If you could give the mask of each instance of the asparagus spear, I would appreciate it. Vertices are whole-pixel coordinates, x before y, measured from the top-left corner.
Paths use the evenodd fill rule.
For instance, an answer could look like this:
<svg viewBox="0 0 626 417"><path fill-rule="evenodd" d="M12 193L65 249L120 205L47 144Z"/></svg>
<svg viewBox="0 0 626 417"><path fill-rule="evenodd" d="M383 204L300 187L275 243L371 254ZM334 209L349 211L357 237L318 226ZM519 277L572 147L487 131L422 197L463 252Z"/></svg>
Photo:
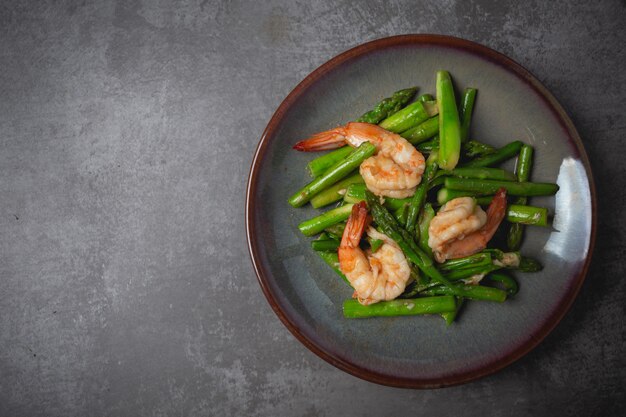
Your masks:
<svg viewBox="0 0 626 417"><path fill-rule="evenodd" d="M462 99L461 112L461 142L464 143L468 141L472 114L473 112L474 104L477 91L475 88L466 88L463 95Z"/></svg>
<svg viewBox="0 0 626 417"><path fill-rule="evenodd" d="M355 121L376 124L377 124L386 118L397 112L408 103L417 91L416 87L396 91L391 97L381 100L372 110L367 112Z"/></svg>
<svg viewBox="0 0 626 417"><path fill-rule="evenodd" d="M494 196L489 196L483 197L479 196L480 193L469 191L464 191L452 190L444 187L440 189L437 193L437 203L440 205L446 204L450 200L461 197L474 197L477 201L477 205L485 205L490 203L493 197Z"/></svg>
<svg viewBox="0 0 626 417"><path fill-rule="evenodd" d="M533 147L527 145L523 145L519 154L516 168L518 180L520 182L525 182L529 181L532 162ZM521 245L521 243L523 236L523 227L520 223L515 223L510 226L507 236L507 245L510 250L518 250ZM527 196L521 196L514 202L519 205L523 205L527 204ZM547 224L547 217L546 219L546 226Z"/></svg>
<svg viewBox="0 0 626 417"><path fill-rule="evenodd" d="M365 181L357 171L356 173L338 182L311 198L310 202L313 208L320 208L342 199L347 189L351 184L362 183Z"/></svg>
<svg viewBox="0 0 626 417"><path fill-rule="evenodd" d="M351 318L390 317L441 313L455 310L456 305L454 297L448 296L440 296L438 297L428 297L409 299L385 301L365 306L360 304L357 300L351 299L344 301L343 308L344 317Z"/></svg>
<svg viewBox="0 0 626 417"><path fill-rule="evenodd" d="M411 144L415 145L423 142L433 137L438 133L439 129L439 118L435 116L430 118L414 127L407 130L401 133L401 136L408 140Z"/></svg>
<svg viewBox="0 0 626 417"><path fill-rule="evenodd" d="M514 295L518 292L519 288L517 281L513 278L506 274L498 272L494 272L488 275L488 279L494 282L497 282L503 285L507 294L510 295Z"/></svg>
<svg viewBox="0 0 626 417"><path fill-rule="evenodd" d="M299 207L305 204L314 196L329 186L334 184L342 179L359 166L366 159L373 155L377 148L372 144L368 142L364 142L356 149L348 155L345 159L338 162L330 168L321 176L315 179L289 198L289 203L294 207Z"/></svg>
<svg viewBox="0 0 626 417"><path fill-rule="evenodd" d="M451 259L439 265L439 269L443 271L449 271L463 269L470 267L482 266L491 265L492 261L491 254L487 252L480 252L466 257L455 259Z"/></svg>
<svg viewBox="0 0 626 417"><path fill-rule="evenodd" d="M428 140L428 141L417 144L416 148L421 152L426 153L430 153L439 149L439 138L440 137L436 136L432 139Z"/></svg>
<svg viewBox="0 0 626 417"><path fill-rule="evenodd" d="M325 228L324 231L331 237L337 240L341 239L344 231L346 223L344 222L341 222L334 224Z"/></svg>
<svg viewBox="0 0 626 417"><path fill-rule="evenodd" d="M513 174L505 170L497 168L479 167L474 168L472 167L467 167L463 168L459 167L449 171L440 171L437 173L437 177L444 176L452 176L462 178L487 179L507 181L516 181L517 177Z"/></svg>
<svg viewBox="0 0 626 417"><path fill-rule="evenodd" d="M423 103L426 102L433 101L436 99L430 94L426 93L419 96L417 101L419 101Z"/></svg>
<svg viewBox="0 0 626 417"><path fill-rule="evenodd" d="M450 75L447 71L437 71L436 90L437 88L437 101L439 109L439 166L444 170L452 170L457 164L460 156L461 138L461 127L452 82Z"/></svg>
<svg viewBox="0 0 626 417"><path fill-rule="evenodd" d="M469 299L486 301L503 302L506 300L507 292L496 288L478 285L453 284L454 289L461 289L465 292L464 297ZM444 286L434 286L421 292L422 295L430 296L443 295L450 295L454 294L453 290Z"/></svg>
<svg viewBox="0 0 626 417"><path fill-rule="evenodd" d="M428 229L431 221L435 216L435 211L430 203L426 203L420 214L418 223L419 237L418 246L426 253L432 258L432 251L428 244L429 236Z"/></svg>
<svg viewBox="0 0 626 417"><path fill-rule="evenodd" d="M402 132L425 121L429 118L438 114L438 110L437 103L433 102L425 102L423 103L418 101L413 103L382 121L379 125L386 130L397 133Z"/></svg>
<svg viewBox="0 0 626 417"><path fill-rule="evenodd" d="M483 261L483 265L478 264L474 266L468 266L467 268L457 269L452 270L446 273L445 276L448 280L453 281L457 281L470 278L479 276L483 277L489 273L504 267L500 265L496 265L492 262L491 264L486 264L485 265Z"/></svg>
<svg viewBox="0 0 626 417"><path fill-rule="evenodd" d="M361 201L365 201L365 192L367 188L365 184L353 184L348 187L344 196L344 201L348 203L357 203ZM385 206L391 210L397 210L410 204L411 198L400 199L389 197L384 197Z"/></svg>
<svg viewBox="0 0 626 417"><path fill-rule="evenodd" d="M415 228L418 215L421 210L424 203L429 186L429 183L432 179L437 171L437 163L432 163L426 167L425 171L422 177L421 183L419 184L413 197L412 198L408 209L406 225L406 230L411 231L415 229Z"/></svg>
<svg viewBox="0 0 626 417"><path fill-rule="evenodd" d="M494 261L494 263L509 269L516 269L525 272L536 272L544 269L540 262L532 258L520 255L519 252L504 252L499 249L485 249L482 253L489 253Z"/></svg>
<svg viewBox="0 0 626 417"><path fill-rule="evenodd" d="M299 230L306 236L312 236L321 232L327 227L345 220L349 217L353 204L346 204L346 205L333 209L313 218L303 222L298 225Z"/></svg>
<svg viewBox="0 0 626 417"><path fill-rule="evenodd" d="M539 261L535 260L535 259L523 256L522 256L520 260L520 262L516 269L517 269L523 272L537 272L543 269L543 267Z"/></svg>
<svg viewBox="0 0 626 417"><path fill-rule="evenodd" d="M524 144L520 150L519 162L518 160L517 171L518 181L523 182L529 181L530 177L530 173L532 166L532 162L533 150L532 146Z"/></svg>
<svg viewBox="0 0 626 417"><path fill-rule="evenodd" d="M393 212L394 217L400 225L404 227L406 225L408 210L406 204L398 209Z"/></svg>
<svg viewBox="0 0 626 417"><path fill-rule="evenodd" d="M513 224L512 226L519 225L517 226L525 225L548 226L548 212L547 208L512 204L507 207L507 220ZM515 241L510 243L517 243L517 238L521 239L521 231L515 232L514 236L508 235L515 239ZM520 233L519 237L516 233ZM509 249L511 249L511 245L509 245Z"/></svg>
<svg viewBox="0 0 626 417"><path fill-rule="evenodd" d="M493 194L500 188L505 188L508 195L519 196L533 196L552 195L556 193L559 189L558 185L551 183L537 183L527 182L523 183L515 182L488 180L462 179L460 178L449 177L445 179L445 187L454 190L478 192L488 194Z"/></svg>
<svg viewBox="0 0 626 417"><path fill-rule="evenodd" d="M459 297L455 297L456 306L454 311L451 312L441 313L442 318L446 321L446 326L450 326L454 321L458 315L458 314L464 303L465 298Z"/></svg>
<svg viewBox="0 0 626 417"><path fill-rule="evenodd" d="M516 155L519 151L523 145L523 143L519 141L514 141L497 150L494 152L473 160L463 165L465 167L484 167L497 164L506 160Z"/></svg>
<svg viewBox="0 0 626 417"><path fill-rule="evenodd" d="M311 242L311 246L313 250L318 251L337 251L340 243L338 240L332 239L319 239Z"/></svg>
<svg viewBox="0 0 626 417"><path fill-rule="evenodd" d="M310 161L307 165L307 169L312 178L316 178L320 176L325 173L328 169L338 162L346 158L353 150L353 148L349 146L344 146L340 148L332 151L314 159Z"/></svg>
<svg viewBox="0 0 626 417"><path fill-rule="evenodd" d="M472 159L476 157L480 157L495 153L496 149L490 145L485 144L474 140L470 140L463 143L463 149L464 153L468 158Z"/></svg>

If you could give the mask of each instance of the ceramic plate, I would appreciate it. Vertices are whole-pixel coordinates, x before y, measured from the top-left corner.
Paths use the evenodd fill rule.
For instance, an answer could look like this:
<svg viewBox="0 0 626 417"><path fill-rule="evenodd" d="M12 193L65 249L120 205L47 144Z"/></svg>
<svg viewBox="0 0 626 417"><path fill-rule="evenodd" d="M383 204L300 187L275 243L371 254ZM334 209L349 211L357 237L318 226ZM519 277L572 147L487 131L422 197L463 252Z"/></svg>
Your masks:
<svg viewBox="0 0 626 417"><path fill-rule="evenodd" d="M271 119L258 145L249 176L246 207L247 235L251 257L263 292L279 318L304 345L331 364L358 377L386 385L420 388L438 387L466 382L494 372L515 361L535 347L557 324L569 308L580 288L589 264L595 233L595 194L589 163L579 136L562 107L541 83L525 69L504 55L472 42L452 37L431 35L405 35L378 40L358 46L330 60L305 78L284 100ZM538 259L546 266L539 274L516 274L521 291L506 303L468 302L458 321L448 328L439 316L384 318L349 320L342 317L342 302L353 293L310 248L310 239L299 233L297 224L320 213L309 207L294 209L286 202L289 196L310 180L305 170L306 163L316 155L292 151L293 143L311 134L344 124L368 110L379 100L402 88L418 85L421 93L435 93L435 72L441 68L450 71L458 91L470 86L479 89L472 124L472 137L498 147L518 138L535 147L532 181L557 182L561 189L555 197L532 198L532 204L549 207L554 216L552 228L527 227L522 252Z"/></svg>

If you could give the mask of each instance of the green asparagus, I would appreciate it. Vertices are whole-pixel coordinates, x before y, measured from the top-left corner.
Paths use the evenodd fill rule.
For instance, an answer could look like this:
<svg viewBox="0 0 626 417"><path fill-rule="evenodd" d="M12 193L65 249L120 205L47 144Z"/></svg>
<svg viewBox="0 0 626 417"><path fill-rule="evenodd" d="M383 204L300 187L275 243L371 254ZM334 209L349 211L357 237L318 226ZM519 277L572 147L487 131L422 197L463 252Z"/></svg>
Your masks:
<svg viewBox="0 0 626 417"><path fill-rule="evenodd" d="M466 88L463 95L462 99L461 112L461 142L464 143L468 141L471 121L477 90L474 88Z"/></svg>
<svg viewBox="0 0 626 417"><path fill-rule="evenodd" d="M438 114L438 107L436 102L425 102L423 103L418 101L413 103L382 121L379 125L386 130L397 133L405 131L417 125Z"/></svg>
<svg viewBox="0 0 626 417"><path fill-rule="evenodd" d="M518 292L519 288L517 281L513 278L506 274L498 272L494 272L488 275L488 279L494 282L501 283L504 289L508 295L514 295Z"/></svg>
<svg viewBox="0 0 626 417"><path fill-rule="evenodd" d="M354 149L349 146L344 146L340 148L332 151L314 159L307 164L307 169L312 178L316 178L320 176L325 173L328 169L338 162L346 158Z"/></svg>
<svg viewBox="0 0 626 417"><path fill-rule="evenodd" d="M303 222L298 225L299 230L306 236L312 236L321 232L326 228L334 224L338 223L347 219L350 215L353 204L346 204L346 205L333 209L313 218Z"/></svg>
<svg viewBox="0 0 626 417"><path fill-rule="evenodd" d="M369 305L362 305L356 299L351 299L344 301L343 308L344 317L350 318L390 317L429 314L436 314L446 312L454 311L456 306L454 297L450 296L437 296L433 297L426 297L411 299L384 301Z"/></svg>
<svg viewBox="0 0 626 417"><path fill-rule="evenodd" d="M310 202L313 208L320 208L340 200L344 197L347 188L352 184L363 183L364 181L360 174L358 172L338 182L311 198Z"/></svg>
<svg viewBox="0 0 626 417"><path fill-rule="evenodd" d="M433 137L438 134L439 128L439 117L432 117L421 123L420 124L401 133L401 136L408 140L411 144L415 145L423 142Z"/></svg>
<svg viewBox="0 0 626 417"><path fill-rule="evenodd" d="M289 198L289 203L294 207L300 207L307 203L311 198L328 187L341 180L359 166L366 159L373 155L376 150L375 146L369 142L365 142L352 152L343 160L339 161L325 172L323 175L315 179Z"/></svg>
<svg viewBox="0 0 626 417"><path fill-rule="evenodd" d="M460 156L461 140L461 130L460 121L454 94L454 90L450 76L447 71L437 71L436 89L437 91L437 101L439 109L439 165L442 170L451 170L456 167Z"/></svg>
<svg viewBox="0 0 626 417"><path fill-rule="evenodd" d="M473 140L469 140L463 144L463 151L466 157L471 159L488 155L495 153L497 151L493 146L489 145Z"/></svg>
<svg viewBox="0 0 626 417"><path fill-rule="evenodd" d="M520 182L527 182L530 178L530 172L532 165L532 160L533 148L528 145L523 145L519 154L516 168L518 180ZM507 236L507 245L510 250L519 250L523 236L523 225L518 223L513 223L510 227ZM516 199L515 203L519 205L526 205L528 201L527 196L523 196Z"/></svg>
<svg viewBox="0 0 626 417"><path fill-rule="evenodd" d="M315 240L311 242L312 249L316 251L335 251L338 249L339 245L339 241L335 239L326 239L322 240Z"/></svg>
<svg viewBox="0 0 626 417"><path fill-rule="evenodd" d="M475 300L499 302L504 302L507 296L507 292L497 288L478 285L473 285L453 284L454 289L461 290L464 292L464 297ZM434 286L421 292L422 295L433 296L453 295L454 292L451 288L443 286Z"/></svg>
<svg viewBox="0 0 626 417"><path fill-rule="evenodd" d="M444 176L450 176L462 178L485 179L508 181L516 181L517 179L515 175L505 170L497 168L479 167L474 168L470 167L463 168L459 167L449 171L440 171L437 173L437 177Z"/></svg>
<svg viewBox="0 0 626 417"><path fill-rule="evenodd" d="M507 220L512 223L523 225L548 226L548 211L546 208L523 205L518 205L509 205L507 209Z"/></svg>
<svg viewBox="0 0 626 417"><path fill-rule="evenodd" d="M558 185L550 183L534 183L528 182L524 183L503 181L489 180L464 179L451 177L447 177L444 183L446 188L462 191L470 191L487 194L493 194L501 188L506 189L507 194L515 196L537 196L552 195L556 193L559 189Z"/></svg>
<svg viewBox="0 0 626 417"><path fill-rule="evenodd" d="M365 201L365 192L367 189L365 184L353 184L348 187L344 196L344 201L347 203L357 203L361 201ZM384 197L385 206L391 210L397 210L410 204L411 198L400 199L389 197Z"/></svg>
<svg viewBox="0 0 626 417"><path fill-rule="evenodd" d="M367 112L355 121L368 123L377 124L387 117L397 112L408 103L415 94L418 88L414 87L396 91L391 97L383 99L371 111Z"/></svg>
<svg viewBox="0 0 626 417"><path fill-rule="evenodd" d="M519 141L514 141L497 150L494 152L473 160L463 165L465 167L485 167L497 164L502 162L514 156L518 153L520 149L523 145L523 143Z"/></svg>
<svg viewBox="0 0 626 417"><path fill-rule="evenodd" d="M429 183L436 173L438 167L436 162L427 166L423 175L421 182L418 186L413 197L412 198L408 209L406 225L406 229L410 231L414 230L419 212L420 212L424 203L429 186Z"/></svg>

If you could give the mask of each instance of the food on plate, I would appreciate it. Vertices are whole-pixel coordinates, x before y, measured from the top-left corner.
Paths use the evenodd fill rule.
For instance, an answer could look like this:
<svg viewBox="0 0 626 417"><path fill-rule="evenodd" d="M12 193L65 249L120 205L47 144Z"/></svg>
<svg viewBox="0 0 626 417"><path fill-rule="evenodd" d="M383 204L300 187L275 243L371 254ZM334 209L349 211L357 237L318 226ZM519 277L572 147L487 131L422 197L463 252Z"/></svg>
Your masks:
<svg viewBox="0 0 626 417"><path fill-rule="evenodd" d="M535 272L543 268L539 262L520 253L525 226L549 226L549 217L547 208L528 205L530 197L554 195L558 190L557 184L530 182L533 148L517 140L499 148L471 139L471 120L478 89L468 87L457 104L452 79L447 71L438 71L436 79L436 101L431 94L422 94L411 104L417 88L404 89L381 101L355 121L315 134L293 145L298 152L331 151L308 162L307 169L313 180L290 197L289 202L294 208L310 203L315 209L337 204L333 208L299 224L299 230L306 236L320 235L311 244L312 248L352 289L352 297L343 304L344 318L360 318L431 314L440 314L448 325L455 321L465 300L502 302L517 293L519 286L510 271ZM510 172L495 166L517 156L516 172Z"/></svg>

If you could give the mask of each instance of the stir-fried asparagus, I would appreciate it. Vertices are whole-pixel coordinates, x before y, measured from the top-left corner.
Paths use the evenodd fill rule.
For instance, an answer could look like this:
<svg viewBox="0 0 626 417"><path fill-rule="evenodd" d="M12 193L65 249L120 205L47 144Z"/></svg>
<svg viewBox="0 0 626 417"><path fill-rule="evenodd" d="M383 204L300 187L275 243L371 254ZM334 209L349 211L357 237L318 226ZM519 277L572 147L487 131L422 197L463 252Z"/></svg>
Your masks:
<svg viewBox="0 0 626 417"><path fill-rule="evenodd" d="M505 170L497 168L479 167L461 167L448 171L440 171L437 173L437 177L446 176L450 176L462 178L482 179L486 179L506 181L516 181L517 179L515 175Z"/></svg>
<svg viewBox="0 0 626 417"><path fill-rule="evenodd" d="M462 99L461 110L461 142L464 143L468 141L471 121L477 90L474 88L466 88L463 95Z"/></svg>
<svg viewBox="0 0 626 417"><path fill-rule="evenodd" d="M418 101L413 103L382 121L379 125L383 128L394 133L399 133L407 130L417 125L438 114L438 107L436 102L420 102Z"/></svg>
<svg viewBox="0 0 626 417"><path fill-rule="evenodd" d="M337 251L337 250L339 246L339 241L335 239L324 239L322 240L315 240L311 242L311 246L313 250L318 251Z"/></svg>
<svg viewBox="0 0 626 417"><path fill-rule="evenodd" d="M355 299L344 302L344 316L350 318L438 313L451 325L465 300L504 301L508 295L514 295L519 289L516 279L501 271L535 272L543 268L537 260L521 255L518 251L522 238L523 225L548 226L548 212L546 208L527 205L529 196L554 195L559 189L557 184L529 182L533 148L516 140L499 149L470 139L470 128L477 90L472 88L465 89L458 108L450 75L447 71L438 71L436 84L437 100L427 93L419 96L415 102L407 105L416 92L416 88L400 90L380 102L356 121L376 124L405 138L420 151L430 155L421 181L412 197L401 199L377 196L369 192L357 169L363 161L376 153L374 145L366 141L357 149L344 146L309 162L308 170L315 179L289 198L289 203L297 208L309 202L315 209L342 200L339 206L301 223L298 227L305 236L322 235L311 243L313 250L349 284L340 267L337 253L353 204L366 200L374 227L397 243L409 263L411 271L404 291L398 300L378 302L365 306ZM480 206L490 205L494 192L503 187L509 196L517 197L506 209L506 218L511 226L506 237L510 253L497 249L487 249L462 258L448 260L443 263L434 263L429 245L429 226L436 213L430 202L435 195L439 206L461 196L473 197ZM515 173L493 167L520 153ZM382 240L366 237L367 243L360 245L375 254L383 244Z"/></svg>
<svg viewBox="0 0 626 417"><path fill-rule="evenodd" d="M372 110L367 112L355 121L368 123L377 124L386 118L397 112L405 106L415 94L418 89L414 87L397 91L390 97L384 99L377 104Z"/></svg>
<svg viewBox="0 0 626 417"><path fill-rule="evenodd" d="M523 143L519 141L514 141L495 151L494 152L475 159L463 165L465 167L485 167L498 164L506 160L511 158L517 154L523 145Z"/></svg>
<svg viewBox="0 0 626 417"><path fill-rule="evenodd" d="M446 295L442 296L424 297L420 298L385 301L369 305L362 305L356 299L351 299L344 301L343 308L344 317L349 318L393 317L398 316L404 316L428 314L435 314L454 311L456 307L455 298Z"/></svg>
<svg viewBox="0 0 626 417"><path fill-rule="evenodd" d="M436 173L438 167L436 162L426 166L421 182L417 188L415 193L408 208L406 227L408 231L414 230L417 220L418 215L421 210L426 198L426 194L428 190L428 184L432 179Z"/></svg>
<svg viewBox="0 0 626 417"><path fill-rule="evenodd" d="M368 142L364 142L344 159L337 162L321 176L315 179L289 198L289 203L294 207L300 207L308 202L314 196L329 186L334 184L342 179L355 169L358 168L363 161L373 155L376 150L375 146Z"/></svg>
<svg viewBox="0 0 626 417"><path fill-rule="evenodd" d="M365 192L368 188L363 184L353 184L348 187L344 196L344 201L347 203L357 203L361 201L366 201ZM384 197L384 205L391 210L395 211L400 209L410 204L411 198L399 199L391 197Z"/></svg>
<svg viewBox="0 0 626 417"><path fill-rule="evenodd" d="M481 157L495 153L497 150L493 146L486 144L473 140L469 140L463 143L463 151L466 157L472 159L477 157Z"/></svg>
<svg viewBox="0 0 626 417"><path fill-rule="evenodd" d="M414 127L407 130L401 133L401 136L408 140L410 143L415 145L423 142L433 137L438 134L439 128L439 121L438 117L432 117Z"/></svg>
<svg viewBox="0 0 626 417"><path fill-rule="evenodd" d="M527 182L523 183L515 182L491 180L486 180L466 179L449 177L445 179L445 187L454 190L465 191L469 191L487 194L494 194L498 189L502 188L506 189L508 195L517 196L543 196L555 194L559 189L558 185L551 183L535 183Z"/></svg>
<svg viewBox="0 0 626 417"><path fill-rule="evenodd" d="M346 204L346 205L330 210L318 216L303 222L298 225L299 230L306 236L312 236L324 231L327 227L345 220L349 217L353 204Z"/></svg>
<svg viewBox="0 0 626 417"><path fill-rule="evenodd" d="M528 145L523 145L519 154L516 168L518 181L521 182L525 182L529 181L532 164L532 160L533 148ZM523 226L519 223L513 223L509 229L507 236L507 245L510 250L518 250L521 245L521 243L523 236ZM521 196L516 199L515 203L519 205L526 205L528 200L526 196ZM547 219L544 225L547 225Z"/></svg>
<svg viewBox="0 0 626 417"><path fill-rule="evenodd" d="M507 220L514 224L523 225L548 226L548 212L547 208L521 205L509 205L507 209Z"/></svg>
<svg viewBox="0 0 626 417"><path fill-rule="evenodd" d="M344 146L340 148L332 151L314 159L307 164L307 169L311 176L311 177L316 178L324 174L327 170L338 162L345 159L354 149L349 146Z"/></svg>
<svg viewBox="0 0 626 417"><path fill-rule="evenodd" d="M343 198L348 187L352 184L363 183L364 181L359 173L356 173L338 182L311 198L310 202L313 208L320 208L342 199Z"/></svg>
<svg viewBox="0 0 626 417"><path fill-rule="evenodd" d="M503 302L506 300L507 292L496 288L479 285L474 285L454 284L453 287L458 290L461 289L464 293L464 297L469 299L486 301ZM421 292L422 295L432 296L443 295L452 295L455 293L451 288L443 286L435 286Z"/></svg>
<svg viewBox="0 0 626 417"><path fill-rule="evenodd" d="M461 142L461 127L452 82L450 75L447 71L437 71L437 79L436 83L437 95L437 101L439 108L439 166L444 170L451 170L456 167L460 156Z"/></svg>

